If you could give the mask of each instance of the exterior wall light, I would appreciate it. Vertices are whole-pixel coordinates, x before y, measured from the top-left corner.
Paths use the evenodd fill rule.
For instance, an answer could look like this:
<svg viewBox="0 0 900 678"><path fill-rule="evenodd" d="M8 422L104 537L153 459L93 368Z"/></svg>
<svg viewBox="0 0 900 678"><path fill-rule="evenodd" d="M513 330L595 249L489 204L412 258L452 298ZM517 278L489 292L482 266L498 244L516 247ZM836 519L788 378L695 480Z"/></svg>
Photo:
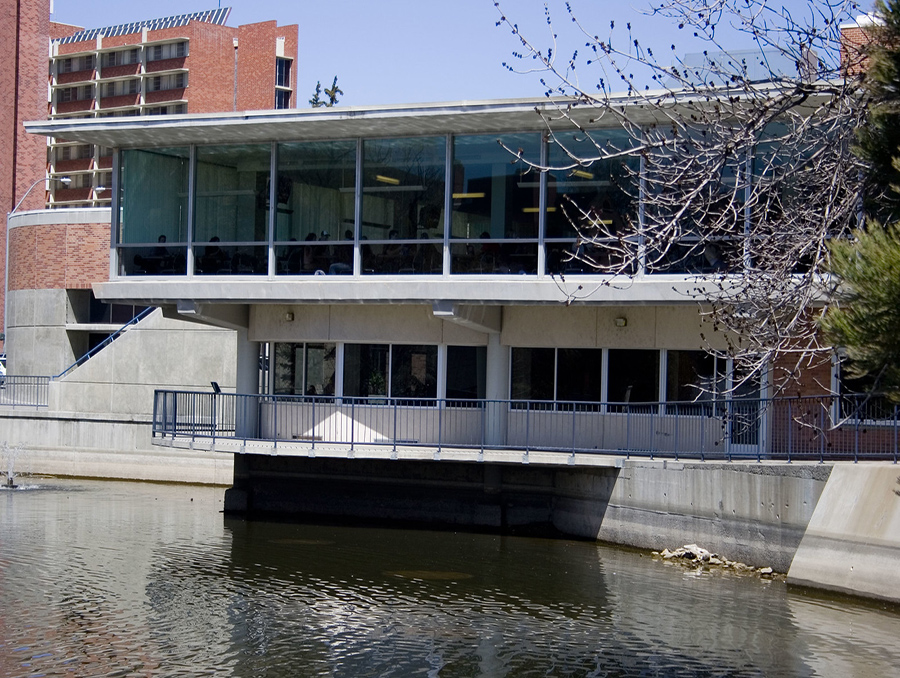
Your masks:
<svg viewBox="0 0 900 678"><path fill-rule="evenodd" d="M286 322L290 322L294 321L294 313L290 311L289 311L284 314L284 319Z"/></svg>
<svg viewBox="0 0 900 678"><path fill-rule="evenodd" d="M627 318L625 317L619 317L615 318L614 323L616 327L626 327L627 325Z"/></svg>

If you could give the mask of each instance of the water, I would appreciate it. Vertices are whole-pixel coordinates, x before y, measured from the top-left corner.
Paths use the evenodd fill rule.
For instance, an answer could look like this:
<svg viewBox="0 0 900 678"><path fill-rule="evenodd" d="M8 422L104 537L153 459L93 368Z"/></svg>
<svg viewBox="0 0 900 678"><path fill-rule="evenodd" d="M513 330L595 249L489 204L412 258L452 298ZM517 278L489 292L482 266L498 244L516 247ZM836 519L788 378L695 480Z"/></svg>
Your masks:
<svg viewBox="0 0 900 678"><path fill-rule="evenodd" d="M833 598L787 587L783 582L729 574L695 574L638 553L582 542L390 529L250 523L223 518L221 488L65 480L20 480L20 490L0 490L0 675L5 676L652 676L886 676L900 672L900 609Z"/></svg>

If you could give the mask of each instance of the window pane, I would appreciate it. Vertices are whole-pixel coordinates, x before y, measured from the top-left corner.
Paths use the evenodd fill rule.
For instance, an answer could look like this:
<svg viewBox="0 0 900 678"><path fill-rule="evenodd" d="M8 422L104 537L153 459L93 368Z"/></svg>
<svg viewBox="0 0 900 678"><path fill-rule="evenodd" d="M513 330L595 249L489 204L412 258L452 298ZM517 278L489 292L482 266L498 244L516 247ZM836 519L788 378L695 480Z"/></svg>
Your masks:
<svg viewBox="0 0 900 678"><path fill-rule="evenodd" d="M344 351L344 395L350 397L387 396L387 370L389 349L388 345L352 344L346 344Z"/></svg>
<svg viewBox="0 0 900 678"><path fill-rule="evenodd" d="M310 274L318 270L324 273L352 273L354 226L354 199L356 180L356 141L328 141L320 142L281 144L278 149L278 180L276 193L277 211L275 239L278 243L278 272L286 274ZM337 245L338 241L351 244Z"/></svg>
<svg viewBox="0 0 900 678"><path fill-rule="evenodd" d="M273 376L274 382L274 393L280 395L299 395L304 393L303 386L303 343L276 343L274 354L274 372Z"/></svg>
<svg viewBox="0 0 900 678"><path fill-rule="evenodd" d="M199 273L266 273L266 247L254 247L248 244L254 242L265 243L268 239L268 196L270 152L270 145L203 146L198 149L196 214L194 241Z"/></svg>
<svg viewBox="0 0 900 678"><path fill-rule="evenodd" d="M485 383L486 347L482 346L448 346L446 395L448 399L484 399L486 392Z"/></svg>
<svg viewBox="0 0 900 678"><path fill-rule="evenodd" d="M618 265L622 262L621 250L616 247L615 236L627 232L637 217L639 158L624 157L613 160L599 160L589 165L573 165L572 156L583 158L624 151L632 145L630 134L620 130L608 130L588 137L583 134L559 135L548 145L550 167L566 168L552 171L548 174L548 207L546 237L550 239L581 237L579 241L548 246L547 272L591 272Z"/></svg>
<svg viewBox="0 0 900 678"><path fill-rule="evenodd" d="M172 273L185 274L187 239L187 207L189 151L186 147L149 150L124 150L121 155L121 207L118 242L132 246L118 248L120 271L130 275L150 275Z"/></svg>
<svg viewBox="0 0 900 678"><path fill-rule="evenodd" d="M437 347L432 345L393 345L391 353L391 396L398 398L433 398L437 396L436 386L437 364Z"/></svg>
<svg viewBox="0 0 900 678"><path fill-rule="evenodd" d="M540 134L513 134L500 137L494 135L458 136L453 139L453 207L451 238L460 241L451 248L453 273L532 273L537 270L536 243L493 243L484 241L504 239L535 241L538 235L540 182L538 172L530 170L524 162L515 162L515 156L503 146L520 151L532 162L540 162Z"/></svg>
<svg viewBox="0 0 900 678"><path fill-rule="evenodd" d="M720 374L717 379L715 368L716 364L716 357L704 351L680 351L670 350L667 355L666 400L670 402L682 402L700 400L711 400L724 384L724 374Z"/></svg>
<svg viewBox="0 0 900 678"><path fill-rule="evenodd" d="M304 394L312 396L317 395L323 395L330 396L334 395L335 385L335 363L336 349L333 343L320 343L318 344L307 344L306 349Z"/></svg>
<svg viewBox="0 0 900 678"><path fill-rule="evenodd" d="M557 391L556 400L564 401L600 402L602 397L601 393L602 383L602 349L562 349L558 350Z"/></svg>
<svg viewBox="0 0 900 678"><path fill-rule="evenodd" d="M554 360L555 350L551 348L512 348L511 378L511 399L518 400L552 400L554 395L553 383L554 379Z"/></svg>
<svg viewBox="0 0 900 678"><path fill-rule="evenodd" d="M435 261L430 252L439 251L443 241L443 215L445 184L446 141L443 136L405 139L369 140L364 141L364 176L361 239L368 241L363 254L363 273L430 273L434 267L440 265L440 257ZM416 259L421 247L422 255Z"/></svg>
<svg viewBox="0 0 900 678"><path fill-rule="evenodd" d="M659 351L652 350L610 349L608 363L609 367L608 400L612 403L659 402Z"/></svg>

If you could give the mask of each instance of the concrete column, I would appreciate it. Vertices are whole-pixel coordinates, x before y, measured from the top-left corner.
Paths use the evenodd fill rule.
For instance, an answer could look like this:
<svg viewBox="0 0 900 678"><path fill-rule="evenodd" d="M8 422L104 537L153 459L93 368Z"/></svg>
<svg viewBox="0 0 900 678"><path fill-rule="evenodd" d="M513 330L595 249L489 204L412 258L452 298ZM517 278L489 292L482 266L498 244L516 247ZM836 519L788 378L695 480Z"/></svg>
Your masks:
<svg viewBox="0 0 900 678"><path fill-rule="evenodd" d="M509 372L510 348L501 344L499 333L489 333L486 355L486 398L489 402L485 412L485 443L489 445L503 445L506 441L508 410L508 403L495 401L506 401L509 396Z"/></svg>
<svg viewBox="0 0 900 678"><path fill-rule="evenodd" d="M258 342L250 341L247 329L238 329L236 333L236 394L256 395L259 390L259 356L260 346ZM236 435L244 437L255 437L258 428L257 403L256 398L242 398L238 396L235 415Z"/></svg>

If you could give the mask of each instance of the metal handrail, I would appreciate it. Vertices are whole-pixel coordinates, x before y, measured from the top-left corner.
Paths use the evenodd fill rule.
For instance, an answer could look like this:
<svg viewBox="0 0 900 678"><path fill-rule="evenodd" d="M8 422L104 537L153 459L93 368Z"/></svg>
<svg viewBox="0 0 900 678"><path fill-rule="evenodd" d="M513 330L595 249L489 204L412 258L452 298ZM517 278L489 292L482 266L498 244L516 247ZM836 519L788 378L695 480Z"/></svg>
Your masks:
<svg viewBox="0 0 900 678"><path fill-rule="evenodd" d="M526 460L530 453L544 451L652 457L809 461L877 459L898 462L898 406L868 396L811 396L769 399L726 398L686 402L620 403L414 398L252 395L190 391L156 390L152 435L173 438L260 441L277 446L288 442L315 450L322 446L345 447L351 457L354 449L383 445L395 458L398 447L429 447L438 453L445 449L510 449L522 451Z"/></svg>
<svg viewBox="0 0 900 678"><path fill-rule="evenodd" d="M52 377L46 376L25 376L7 375L0 378L0 407L49 407L49 383Z"/></svg>
<svg viewBox="0 0 900 678"><path fill-rule="evenodd" d="M137 323L154 311L157 307L148 307L137 315L107 337L103 341L83 355L77 360L58 374L52 377L52 379L59 379L63 377L71 371L88 360L119 337L131 326Z"/></svg>

